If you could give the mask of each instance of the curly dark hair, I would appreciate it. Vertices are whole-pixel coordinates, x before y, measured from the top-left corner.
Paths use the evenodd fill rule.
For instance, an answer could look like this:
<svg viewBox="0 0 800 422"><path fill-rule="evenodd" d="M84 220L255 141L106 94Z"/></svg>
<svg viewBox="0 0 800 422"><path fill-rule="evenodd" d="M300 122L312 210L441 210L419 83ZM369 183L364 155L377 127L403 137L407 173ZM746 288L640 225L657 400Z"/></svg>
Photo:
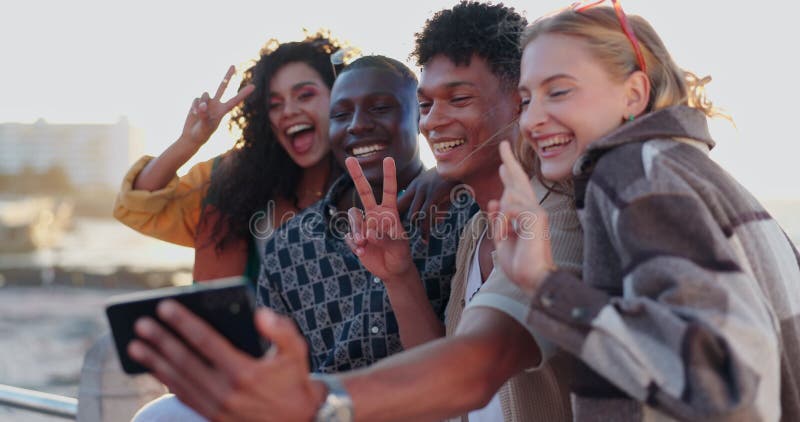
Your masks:
<svg viewBox="0 0 800 422"><path fill-rule="evenodd" d="M256 88L233 112L229 124L230 129L237 128L242 132L233 149L226 154L212 173L206 202L215 206L222 216L213 224L212 239L218 250L222 249L227 241L233 238L247 238L250 233L250 222L254 213L265 210L269 201L279 197L291 200L296 204L298 199L296 191L303 169L294 162L280 144L270 125L268 103L270 81L279 69L290 63L301 62L307 64L318 73L324 83L331 89L336 75L330 56L341 49L339 43L326 31L320 31L299 42L279 43L273 38L261 49L259 58L254 65L245 71L240 88L252 83ZM335 162L330 153L326 159L331 160L332 169L337 169Z"/></svg>
<svg viewBox="0 0 800 422"><path fill-rule="evenodd" d="M507 87L515 89L519 80L521 52L519 45L519 40L527 25L527 20L515 11L513 7L507 7L502 4L481 3L472 1L462 1L451 9L442 10L426 21L423 31L415 34L415 48L411 55L416 58L416 64L423 67L435 56L441 54L453 61L457 65L469 65L473 54L485 58L492 72L505 82Z"/></svg>

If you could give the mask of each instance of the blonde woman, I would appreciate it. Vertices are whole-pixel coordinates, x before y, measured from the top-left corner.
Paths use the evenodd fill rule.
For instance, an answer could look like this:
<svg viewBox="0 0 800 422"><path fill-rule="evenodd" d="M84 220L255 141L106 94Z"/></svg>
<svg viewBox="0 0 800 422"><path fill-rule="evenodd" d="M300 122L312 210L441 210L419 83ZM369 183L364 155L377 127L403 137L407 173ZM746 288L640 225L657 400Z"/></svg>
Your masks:
<svg viewBox="0 0 800 422"><path fill-rule="evenodd" d="M584 266L582 279L553 266L546 212L538 205L531 184L505 143L501 148L504 164L499 171L506 187L500 200L490 204L499 263L507 275L533 296L528 323L543 336L571 354L580 371L572 388L576 420L641 420L655 415L685 420L800 420L800 259L781 229L754 197L706 155L714 145L707 128L707 117L718 114L703 95L702 81L677 66L651 26L643 18L624 15L617 1L614 7L575 7L534 23L524 35L520 86L522 135L538 155L540 174L549 180L572 182L584 234Z"/></svg>

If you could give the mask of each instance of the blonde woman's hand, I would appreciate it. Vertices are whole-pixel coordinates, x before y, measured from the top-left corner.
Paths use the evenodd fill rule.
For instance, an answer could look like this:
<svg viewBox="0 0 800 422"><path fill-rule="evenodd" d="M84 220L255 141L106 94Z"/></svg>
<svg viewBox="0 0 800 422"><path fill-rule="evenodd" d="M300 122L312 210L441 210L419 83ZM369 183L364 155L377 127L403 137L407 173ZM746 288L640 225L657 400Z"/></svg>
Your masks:
<svg viewBox="0 0 800 422"><path fill-rule="evenodd" d="M227 101L223 102L222 97L235 70L235 66L230 66L225 76L218 87L214 97L210 97L207 91L199 97L194 99L186 118L181 136L182 140L196 147L203 145L217 129L223 116L244 100L255 89L254 85L250 84L241 89L234 97Z"/></svg>
<svg viewBox="0 0 800 422"><path fill-rule="evenodd" d="M555 269L552 256L547 213L538 203L537 198L528 176L514 156L508 142L501 142L500 152L503 163L499 170L504 187L503 193L499 201L490 201L488 209L492 230L491 234L496 248L498 261L504 273L524 290L534 293L548 273Z"/></svg>

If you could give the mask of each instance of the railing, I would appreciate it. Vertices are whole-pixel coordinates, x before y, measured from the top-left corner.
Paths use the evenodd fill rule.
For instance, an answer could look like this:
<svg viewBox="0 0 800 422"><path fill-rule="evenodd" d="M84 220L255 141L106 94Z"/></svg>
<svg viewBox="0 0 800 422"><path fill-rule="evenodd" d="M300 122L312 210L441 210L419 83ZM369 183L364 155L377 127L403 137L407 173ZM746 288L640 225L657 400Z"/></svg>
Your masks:
<svg viewBox="0 0 800 422"><path fill-rule="evenodd" d="M78 400L73 398L9 386L0 384L0 405L2 405L29 410L41 413L75 420L77 416L78 406Z"/></svg>
<svg viewBox="0 0 800 422"><path fill-rule="evenodd" d="M142 374L132 377L122 372L116 356L116 351L112 338L108 333L97 339L85 356L81 372L78 399L0 384L0 420L4 406L21 409L73 420L79 419L83 422L93 422L129 420L143 404L162 396L166 391L162 384L150 375Z"/></svg>

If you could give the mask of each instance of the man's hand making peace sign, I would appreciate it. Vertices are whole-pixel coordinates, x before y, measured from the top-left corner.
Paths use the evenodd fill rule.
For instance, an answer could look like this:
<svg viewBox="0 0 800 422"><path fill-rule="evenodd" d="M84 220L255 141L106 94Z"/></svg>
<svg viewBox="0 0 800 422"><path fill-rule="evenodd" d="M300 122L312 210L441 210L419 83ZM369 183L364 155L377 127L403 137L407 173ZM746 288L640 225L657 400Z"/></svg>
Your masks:
<svg viewBox="0 0 800 422"><path fill-rule="evenodd" d="M349 157L345 163L364 208L363 212L357 208L348 209L351 232L344 237L346 242L369 272L383 281L399 324L401 340L405 349L442 336L444 332L443 324L435 314L428 300L418 270L413 264L408 236L402 225L397 206L397 182L395 162L393 158L385 158L383 162L383 190L381 203L377 204L372 188L362 171L361 167L356 158Z"/></svg>

